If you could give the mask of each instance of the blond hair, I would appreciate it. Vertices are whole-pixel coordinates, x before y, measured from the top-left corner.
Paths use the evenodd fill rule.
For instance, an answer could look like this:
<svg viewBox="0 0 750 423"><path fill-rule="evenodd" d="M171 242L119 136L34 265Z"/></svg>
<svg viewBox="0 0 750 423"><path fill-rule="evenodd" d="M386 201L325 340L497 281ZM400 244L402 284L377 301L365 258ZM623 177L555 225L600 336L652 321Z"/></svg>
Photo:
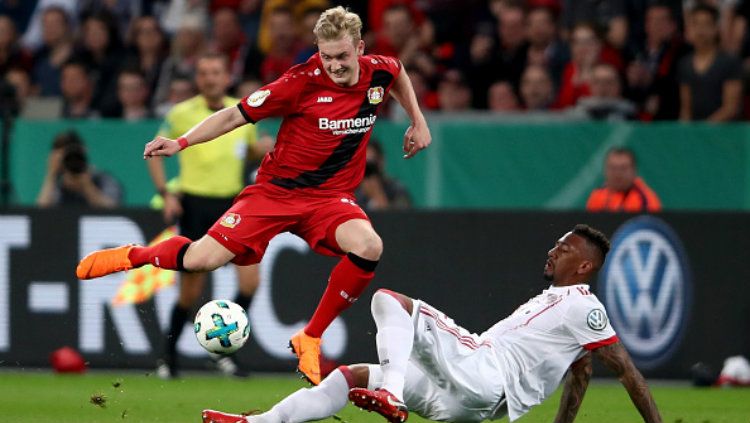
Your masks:
<svg viewBox="0 0 750 423"><path fill-rule="evenodd" d="M359 16L355 13L349 11L341 6L328 9L323 12L317 22L313 31L318 41L331 41L338 40L346 35L350 35L354 43L358 43L361 39L362 22Z"/></svg>

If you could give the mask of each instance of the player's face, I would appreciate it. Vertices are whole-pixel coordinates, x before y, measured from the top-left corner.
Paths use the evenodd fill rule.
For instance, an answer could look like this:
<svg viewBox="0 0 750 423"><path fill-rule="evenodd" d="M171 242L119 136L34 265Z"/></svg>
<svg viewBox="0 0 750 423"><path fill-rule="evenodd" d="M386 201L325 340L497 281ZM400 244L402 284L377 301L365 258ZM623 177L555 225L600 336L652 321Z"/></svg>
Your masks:
<svg viewBox="0 0 750 423"><path fill-rule="evenodd" d="M318 46L322 63L326 73L337 84L343 86L351 86L357 83L359 79L359 66L358 57L364 53L364 41L360 40L356 44L348 34L337 40L318 40Z"/></svg>
<svg viewBox="0 0 750 423"><path fill-rule="evenodd" d="M544 278L556 285L564 285L572 283L578 283L578 273L584 260L583 250L585 241L581 237L568 231L563 237L558 240L553 248L548 251L548 258L544 268Z"/></svg>

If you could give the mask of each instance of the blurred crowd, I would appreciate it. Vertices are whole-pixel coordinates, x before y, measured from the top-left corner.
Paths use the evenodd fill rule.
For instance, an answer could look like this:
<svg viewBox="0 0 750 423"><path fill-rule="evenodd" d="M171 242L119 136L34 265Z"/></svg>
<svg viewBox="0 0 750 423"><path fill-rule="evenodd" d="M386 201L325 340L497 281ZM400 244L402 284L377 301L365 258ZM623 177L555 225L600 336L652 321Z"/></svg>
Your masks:
<svg viewBox="0 0 750 423"><path fill-rule="evenodd" d="M667 119L729 121L750 117L744 80L750 68L750 0L483 0L361 0L342 2L363 17L367 52L396 56L405 64L424 110L454 113L477 110L503 114L556 113L564 116L611 120L631 119L648 120ZM67 118L111 117L132 120L163 116L172 105L194 95L193 76L196 57L207 50L224 54L232 61L233 94L239 98L276 78L292 65L306 60L315 50L312 28L321 11L339 2L316 0L7 0L0 3L0 70L3 86L14 88L16 105L27 115L50 113Z"/></svg>

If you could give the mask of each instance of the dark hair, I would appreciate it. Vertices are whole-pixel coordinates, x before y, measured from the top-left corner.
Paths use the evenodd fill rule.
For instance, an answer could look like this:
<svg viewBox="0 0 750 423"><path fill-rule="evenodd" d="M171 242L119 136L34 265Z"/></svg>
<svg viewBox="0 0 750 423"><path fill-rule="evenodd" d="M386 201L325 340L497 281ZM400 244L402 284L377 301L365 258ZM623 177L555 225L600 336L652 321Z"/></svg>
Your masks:
<svg viewBox="0 0 750 423"><path fill-rule="evenodd" d="M610 249L610 241L602 232L586 224L577 224L572 231L575 234L585 238L588 244L592 246L598 251L600 262L596 267L599 268L603 263Z"/></svg>
<svg viewBox="0 0 750 423"><path fill-rule="evenodd" d="M54 138L52 145L52 149L65 148L70 145L84 145L83 141L79 134L73 129L58 133Z"/></svg>
<svg viewBox="0 0 750 423"><path fill-rule="evenodd" d="M627 155L629 156L634 166L637 166L637 160L634 152L630 148L624 147L611 147L607 152L606 157L616 154Z"/></svg>
<svg viewBox="0 0 750 423"><path fill-rule="evenodd" d="M703 3L699 3L690 10L690 15L691 17L698 13L706 13L710 15L714 23L718 23L720 16L719 10L715 7L708 4Z"/></svg>

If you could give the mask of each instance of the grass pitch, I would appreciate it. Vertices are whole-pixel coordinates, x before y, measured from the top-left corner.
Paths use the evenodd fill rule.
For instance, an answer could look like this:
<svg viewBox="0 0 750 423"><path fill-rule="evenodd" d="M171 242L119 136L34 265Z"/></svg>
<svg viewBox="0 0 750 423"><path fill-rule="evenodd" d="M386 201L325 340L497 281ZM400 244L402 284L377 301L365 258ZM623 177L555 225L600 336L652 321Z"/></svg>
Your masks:
<svg viewBox="0 0 750 423"><path fill-rule="evenodd" d="M0 421L20 423L126 422L200 422L200 409L212 408L233 412L240 412L255 409L265 410L288 394L306 385L291 376L270 376L258 375L246 380L226 379L217 376L189 375L177 381L162 381L148 373L93 373L85 375L57 375L47 372L0 372ZM652 383L652 390L665 422L672 423L750 423L750 389L701 389L665 383ZM642 421L623 388L615 381L593 380L578 416L577 422L604 422L613 423ZM556 395L524 417L519 422L553 422L560 394L559 389ZM350 423L385 422L380 416L348 406L338 416ZM408 420L415 423L427 421L414 415Z"/></svg>

